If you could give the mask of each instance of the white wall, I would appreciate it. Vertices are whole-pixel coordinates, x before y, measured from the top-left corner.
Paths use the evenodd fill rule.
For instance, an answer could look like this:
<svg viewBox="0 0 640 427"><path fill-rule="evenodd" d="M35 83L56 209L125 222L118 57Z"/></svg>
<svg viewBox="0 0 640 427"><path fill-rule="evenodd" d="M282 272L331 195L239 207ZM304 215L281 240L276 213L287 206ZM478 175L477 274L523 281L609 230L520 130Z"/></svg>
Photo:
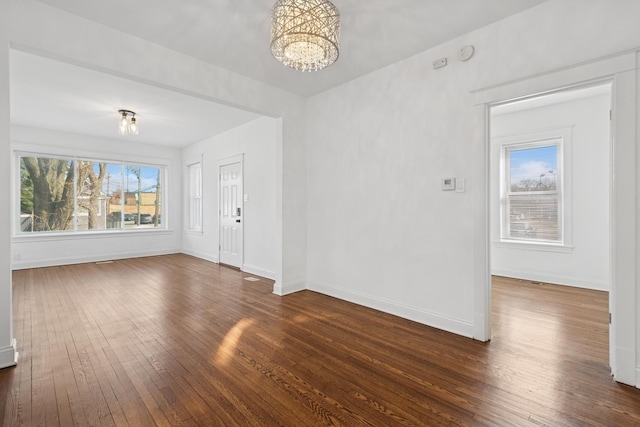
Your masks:
<svg viewBox="0 0 640 427"><path fill-rule="evenodd" d="M484 168L483 148L474 146L476 127L471 91L515 80L640 46L640 34L635 17L640 13L640 2L592 0L587 7L580 0L559 0L550 2L327 91L308 100L307 145L308 190L307 257L308 288L381 309L467 336L473 335L475 319L473 310L474 282L485 279L476 275L475 265L484 262L483 254L472 249L486 237L474 222L474 210L477 200L483 200L485 188L482 172ZM467 178L465 193L441 192L438 183L445 177ZM460 62L455 57L457 50L466 43L474 45L477 53L469 62ZM438 70L432 70L432 61L444 56L449 57L449 66ZM605 34L593 28L616 28Z"/></svg>
<svg viewBox="0 0 640 427"><path fill-rule="evenodd" d="M147 162L167 166L167 187L164 195L166 205L162 220L166 220L167 230L139 231L132 233L116 233L110 232L68 235L12 236L12 267L16 269L68 264L174 253L180 252L182 245L182 162L181 150L172 148L136 143L130 139L126 141L97 138L89 136L23 127L13 126L11 130L12 168L17 168L13 154L16 150L37 153L77 156L127 162ZM18 189L14 187L13 197Z"/></svg>
<svg viewBox="0 0 640 427"><path fill-rule="evenodd" d="M114 30L108 29L32 0L10 0L10 42L21 49L165 87L282 118L277 147L277 273L276 292L283 293L307 287L374 306L469 336L477 320L473 314L474 282L483 280L473 269L484 261L473 249L485 238L482 227L474 223L474 210L486 189L482 176L485 158L470 155L484 150L474 144L478 124L469 91L538 74L640 46L637 18L640 14L640 2L633 0L589 0L552 0L526 12L477 31L313 97L306 103L299 97ZM469 177L466 193L440 193L439 180L446 176ZM474 44L477 54L467 63L454 60L459 46ZM638 358L638 317L623 320L636 337L631 356ZM9 77L0 58L0 95L7 94ZM445 56L450 58L449 66L434 72L432 61ZM0 132L7 132L10 117L0 111ZM623 283L630 288L640 304L637 280ZM10 304L0 305L1 319L9 319ZM1 25L0 44L2 59L8 55L1 35L7 25ZM2 297L10 291L10 281L0 282ZM10 324L0 319L0 334L6 335ZM0 16L6 16L7 2L2 3ZM8 264L0 272L7 274ZM637 215L627 221L637 222Z"/></svg>
<svg viewBox="0 0 640 427"><path fill-rule="evenodd" d="M306 233L304 212L306 204L306 173L304 160L306 156L305 127L305 103L301 97L133 36L97 24L33 0L10 0L10 42L15 48L108 73L230 105L280 119L282 124L277 137L277 184L276 281L273 292L283 293L303 288L306 275Z"/></svg>
<svg viewBox="0 0 640 427"><path fill-rule="evenodd" d="M611 106L610 95L601 95L505 114L491 115L491 129L493 142L491 163L492 197L491 207L492 233L492 273L497 275L602 290L609 290L610 261L609 240L609 182L610 143L609 113ZM566 251L559 252L556 248L510 243L500 243L499 185L500 167L500 138L520 135L547 130L571 127L572 136L571 158L565 157L565 163L571 166L564 171L570 174L570 189L571 213L570 218L572 238Z"/></svg>
<svg viewBox="0 0 640 427"><path fill-rule="evenodd" d="M0 224L6 224L0 230L0 368L13 365L16 357L13 341L12 320L12 286L10 264L10 239L11 235L10 228L6 225L10 224L12 216L9 203L3 203L0 212ZM9 22L10 10L7 2L0 2L0 149L4 154L0 156L0 170L2 174L1 180L6 183L11 182L10 161L10 111L9 66ZM10 186L5 184L0 186L0 200L10 200L11 195Z"/></svg>
<svg viewBox="0 0 640 427"><path fill-rule="evenodd" d="M264 117L183 149L184 165L192 164L202 157L203 171L203 228L202 233L185 230L183 240L183 252L218 263L219 230L218 225L219 193L218 161L235 155L244 154L244 193L248 198L243 207L244 237L244 256L242 270L269 278L276 278L276 145L278 120Z"/></svg>

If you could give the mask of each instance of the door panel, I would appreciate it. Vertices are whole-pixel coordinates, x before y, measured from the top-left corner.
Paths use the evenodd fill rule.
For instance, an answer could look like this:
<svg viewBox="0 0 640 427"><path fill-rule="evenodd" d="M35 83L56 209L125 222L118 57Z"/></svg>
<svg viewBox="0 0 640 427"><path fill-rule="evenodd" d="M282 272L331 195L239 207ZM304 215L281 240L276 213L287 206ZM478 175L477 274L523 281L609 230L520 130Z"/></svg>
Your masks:
<svg viewBox="0 0 640 427"><path fill-rule="evenodd" d="M242 162L238 162L220 166L220 232L219 236L220 240L220 263L240 268L242 267L243 230L242 215L242 204L240 196L242 193Z"/></svg>

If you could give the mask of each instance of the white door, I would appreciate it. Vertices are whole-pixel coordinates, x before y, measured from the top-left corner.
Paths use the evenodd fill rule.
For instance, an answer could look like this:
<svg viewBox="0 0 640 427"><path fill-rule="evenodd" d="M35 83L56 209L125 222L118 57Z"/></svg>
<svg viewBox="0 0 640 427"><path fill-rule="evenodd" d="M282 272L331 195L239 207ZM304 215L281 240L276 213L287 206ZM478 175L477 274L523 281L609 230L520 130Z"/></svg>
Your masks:
<svg viewBox="0 0 640 427"><path fill-rule="evenodd" d="M220 205L219 262L228 265L239 268L242 268L243 244L243 209L242 200L243 196L242 183L242 162L238 161L230 164L221 164L219 168L220 190Z"/></svg>

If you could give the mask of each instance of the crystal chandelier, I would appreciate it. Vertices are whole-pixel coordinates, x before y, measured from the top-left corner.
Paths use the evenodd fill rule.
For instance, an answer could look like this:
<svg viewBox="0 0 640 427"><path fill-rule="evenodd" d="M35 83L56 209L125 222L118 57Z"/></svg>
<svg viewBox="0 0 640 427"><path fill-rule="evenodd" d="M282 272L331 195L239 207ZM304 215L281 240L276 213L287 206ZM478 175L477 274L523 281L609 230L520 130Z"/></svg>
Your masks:
<svg viewBox="0 0 640 427"><path fill-rule="evenodd" d="M317 71L335 62L339 54L340 14L337 8L328 0L279 0L274 4L272 12L271 41L271 50L274 57L285 65L300 71Z"/></svg>
<svg viewBox="0 0 640 427"><path fill-rule="evenodd" d="M120 135L124 136L129 135L138 135L139 133L137 122L135 116L135 112L127 110L121 110L117 111L121 114L118 130ZM129 119L129 115L131 116Z"/></svg>

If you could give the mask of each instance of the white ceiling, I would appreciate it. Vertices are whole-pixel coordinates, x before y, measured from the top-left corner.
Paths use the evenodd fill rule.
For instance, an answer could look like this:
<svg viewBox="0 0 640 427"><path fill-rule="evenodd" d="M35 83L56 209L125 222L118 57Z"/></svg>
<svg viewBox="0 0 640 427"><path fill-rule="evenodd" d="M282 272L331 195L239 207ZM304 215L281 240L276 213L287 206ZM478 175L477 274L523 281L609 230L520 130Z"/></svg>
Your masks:
<svg viewBox="0 0 640 427"><path fill-rule="evenodd" d="M278 87L306 96L312 95L435 46L544 2L542 0L332 0L341 12L341 30L340 57L336 63L320 72L303 73L284 67L272 57L270 50L270 13L275 0L135 0L88 1L84 0L39 0L45 3L121 31L161 45Z"/></svg>
<svg viewBox="0 0 640 427"><path fill-rule="evenodd" d="M118 30L144 39L303 96L310 96L542 3L547 0L332 0L341 12L340 57L336 63L319 72L303 73L284 67L271 56L269 44L270 13L275 0L113 0L100 2L81 0L38 0L44 3ZM184 146L254 119L258 116L207 101L70 65L14 51L11 58L11 111L13 123L114 138L118 108L137 111L141 133L136 140L163 145Z"/></svg>
<svg viewBox="0 0 640 427"><path fill-rule="evenodd" d="M194 97L140 83L92 70L13 50L10 58L11 122L17 125L111 138L128 138L138 142L177 147L184 147L256 119L259 115ZM140 131L140 135L121 137L118 133L119 109L127 109L135 112Z"/></svg>

